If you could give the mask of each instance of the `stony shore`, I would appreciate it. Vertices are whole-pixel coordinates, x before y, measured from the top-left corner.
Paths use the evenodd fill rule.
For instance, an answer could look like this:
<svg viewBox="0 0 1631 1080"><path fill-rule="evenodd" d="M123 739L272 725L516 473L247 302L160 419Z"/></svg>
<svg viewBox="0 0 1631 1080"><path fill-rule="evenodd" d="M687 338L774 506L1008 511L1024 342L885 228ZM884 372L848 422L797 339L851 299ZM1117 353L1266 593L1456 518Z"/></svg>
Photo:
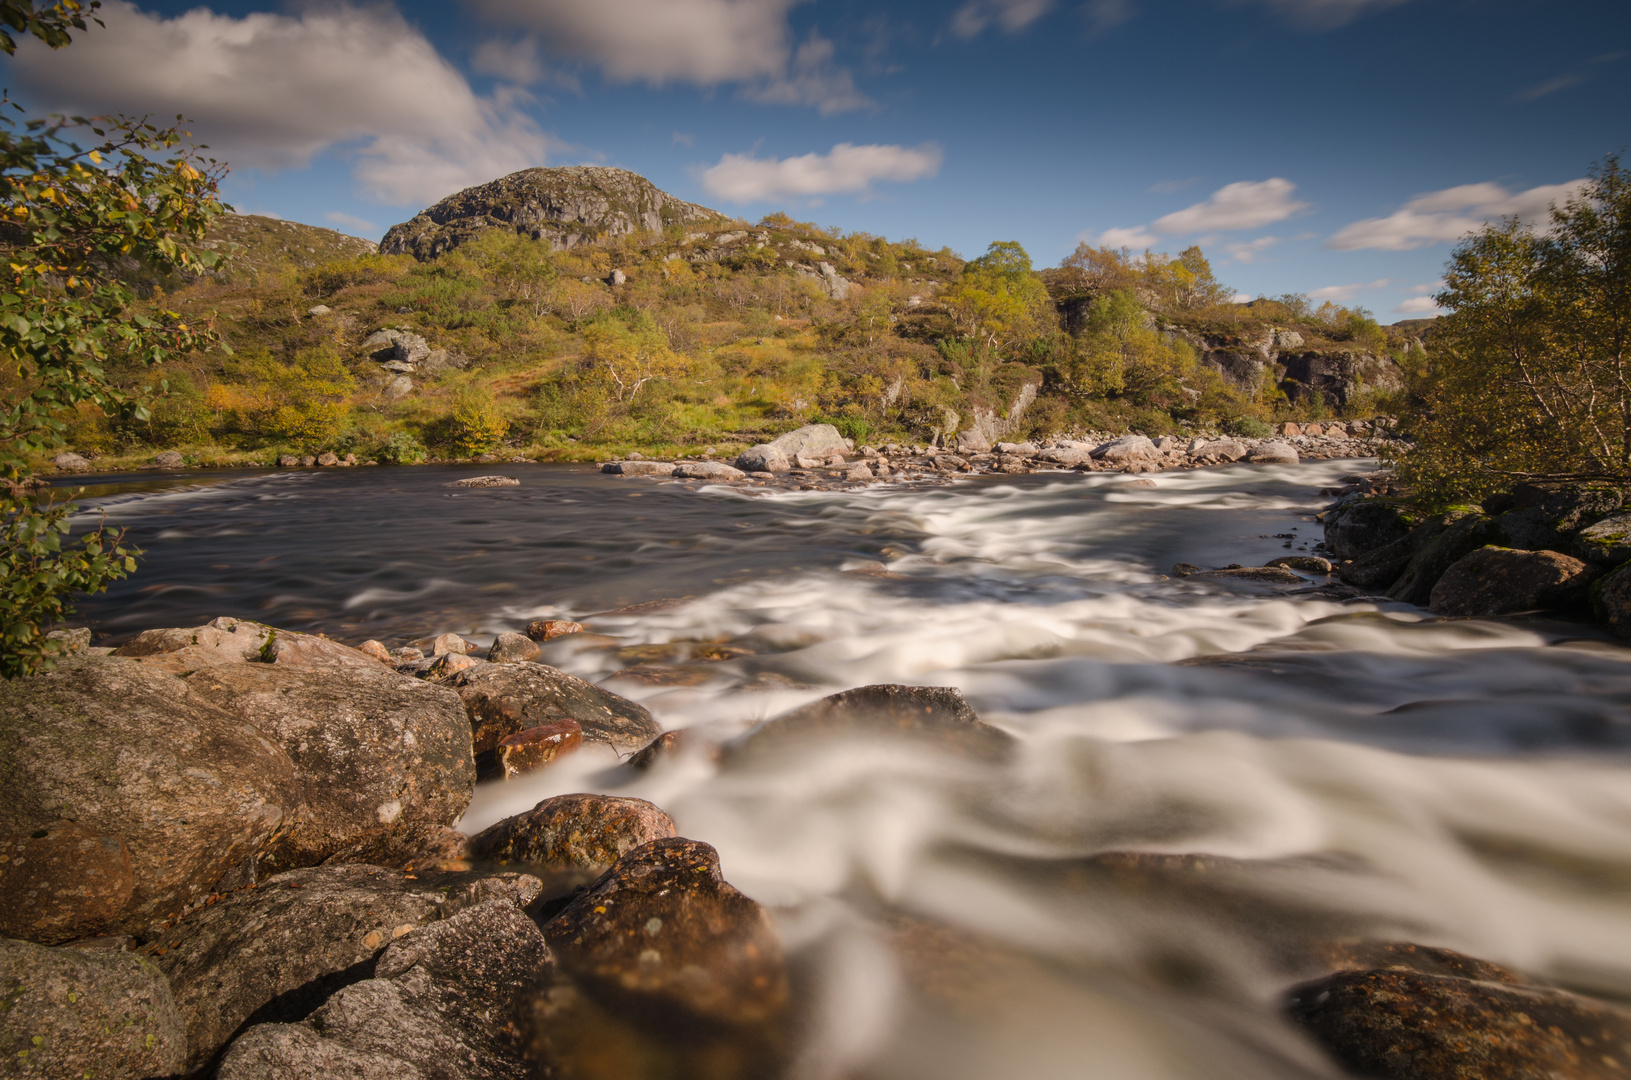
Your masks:
<svg viewBox="0 0 1631 1080"><path fill-rule="evenodd" d="M9 1076L190 1076L243 1080L327 1076L473 1078L580 1076L774 1077L799 1053L804 1002L773 913L732 887L706 840L682 837L662 808L638 799L585 794L558 795L470 837L454 829L483 776L501 784L593 747L622 770L664 770L695 754L729 772L857 734L902 739L981 762L1002 763L1015 751L1016 737L983 721L955 689L884 685L845 691L773 718L717 746L662 729L641 705L539 661L593 628L554 619L500 635L483 650L450 633L418 647L351 646L223 617L201 627L149 630L116 650L92 649L76 634L57 670L0 684L0 767L10 789L0 814L0 973L6 992L0 1039ZM1623 1077L1616 1047L1631 1045L1631 1017L1621 1009L1443 949L1307 933L1280 951L1283 1012L1339 1063L1361 1075L1464 1080L1471 1059L1489 1076ZM1230 884L1273 863L1115 851L1085 861L1084 879L1115 893L1229 895ZM910 984L932 992L990 946L954 927L907 919L891 932Z"/></svg>

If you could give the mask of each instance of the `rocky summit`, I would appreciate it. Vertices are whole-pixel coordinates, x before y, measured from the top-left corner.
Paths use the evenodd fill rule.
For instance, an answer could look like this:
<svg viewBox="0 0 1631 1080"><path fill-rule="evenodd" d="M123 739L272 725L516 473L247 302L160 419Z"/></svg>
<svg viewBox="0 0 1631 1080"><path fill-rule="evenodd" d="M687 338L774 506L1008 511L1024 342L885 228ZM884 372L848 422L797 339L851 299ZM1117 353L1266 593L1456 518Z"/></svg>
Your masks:
<svg viewBox="0 0 1631 1080"><path fill-rule="evenodd" d="M456 248L491 228L510 230L550 244L555 249L567 249L605 237L642 232L659 232L671 226L724 223L728 216L675 198L635 173L612 167L573 166L524 170L451 195L406 222L393 226L382 240L381 251L388 254L410 253L420 260L429 260Z"/></svg>

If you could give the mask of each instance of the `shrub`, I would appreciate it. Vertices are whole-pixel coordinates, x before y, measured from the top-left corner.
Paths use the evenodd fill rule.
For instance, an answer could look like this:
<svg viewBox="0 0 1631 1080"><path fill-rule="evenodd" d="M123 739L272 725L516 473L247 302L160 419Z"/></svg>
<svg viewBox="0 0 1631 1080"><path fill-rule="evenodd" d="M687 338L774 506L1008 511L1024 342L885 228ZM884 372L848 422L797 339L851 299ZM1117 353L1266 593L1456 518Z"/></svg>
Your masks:
<svg viewBox="0 0 1631 1080"><path fill-rule="evenodd" d="M490 452L499 446L508 430L509 424L489 394L475 387L469 387L460 391L455 398L449 426L450 441L454 450L464 456L474 456Z"/></svg>
<svg viewBox="0 0 1631 1080"><path fill-rule="evenodd" d="M1231 418L1225 422L1224 429L1229 434L1245 438L1268 438L1272 433L1272 428L1265 422L1253 417L1242 416Z"/></svg>
<svg viewBox="0 0 1631 1080"><path fill-rule="evenodd" d="M391 433L374 451L373 457L384 464L416 464L424 461L428 454L427 448L412 431L400 430Z"/></svg>

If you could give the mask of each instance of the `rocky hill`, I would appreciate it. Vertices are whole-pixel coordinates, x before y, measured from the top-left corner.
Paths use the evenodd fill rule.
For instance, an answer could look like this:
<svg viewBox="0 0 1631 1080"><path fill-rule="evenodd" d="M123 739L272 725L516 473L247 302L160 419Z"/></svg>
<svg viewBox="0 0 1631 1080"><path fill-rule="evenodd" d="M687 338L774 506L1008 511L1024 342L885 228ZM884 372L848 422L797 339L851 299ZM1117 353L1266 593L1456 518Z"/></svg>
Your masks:
<svg viewBox="0 0 1631 1080"><path fill-rule="evenodd" d="M727 215L674 198L637 174L618 168L590 166L527 169L457 193L387 231L380 248L387 254L407 253L425 261L457 247L490 228L507 229L548 243L558 251L599 239L641 232L660 232L672 226L721 224L731 220Z"/></svg>
<svg viewBox="0 0 1631 1080"><path fill-rule="evenodd" d="M310 268L339 260L350 259L377 252L377 245L371 241L325 228L256 215L227 214L217 221L202 246L211 249L236 246L228 271L233 277L250 278L277 267Z"/></svg>

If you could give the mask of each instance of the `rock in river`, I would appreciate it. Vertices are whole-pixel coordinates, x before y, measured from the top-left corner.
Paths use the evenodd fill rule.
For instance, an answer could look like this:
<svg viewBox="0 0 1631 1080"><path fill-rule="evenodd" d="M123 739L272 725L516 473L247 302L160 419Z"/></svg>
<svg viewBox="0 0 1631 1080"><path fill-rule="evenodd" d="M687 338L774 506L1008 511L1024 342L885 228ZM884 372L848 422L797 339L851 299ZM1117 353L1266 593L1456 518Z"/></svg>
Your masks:
<svg viewBox="0 0 1631 1080"><path fill-rule="evenodd" d="M660 728L643 707L584 680L540 663L482 665L458 674L449 683L463 701L473 733L474 751L479 756L492 753L503 737L558 720L573 720L582 728L584 741L607 743L622 753L633 753L659 734Z"/></svg>
<svg viewBox="0 0 1631 1080"><path fill-rule="evenodd" d="M658 807L642 799L588 794L568 794L543 800L530 811L502 820L471 839L471 848L478 858L525 863L554 871L570 869L602 870L630 851L652 841L677 835L673 821Z"/></svg>
<svg viewBox="0 0 1631 1080"><path fill-rule="evenodd" d="M786 748L795 749L838 736L903 736L929 740L945 749L982 756L999 756L1011 750L1012 738L1006 733L980 721L957 688L881 684L853 689L823 698L765 722L724 749L728 761Z"/></svg>
<svg viewBox="0 0 1631 1080"><path fill-rule="evenodd" d="M685 462L675 468L673 475L681 478L720 481L732 481L746 479L746 473L742 470L718 461Z"/></svg>
<svg viewBox="0 0 1631 1080"><path fill-rule="evenodd" d="M232 713L194 693L185 680L134 660L86 655L62 660L55 671L0 682L0 774L7 777L6 797L0 800L0 835L28 837L68 819L92 836L114 838L128 847L134 876L130 898L100 931L138 931L205 897L223 874L262 851L302 802L288 754Z"/></svg>
<svg viewBox="0 0 1631 1080"><path fill-rule="evenodd" d="M387 944L426 925L488 900L506 900L520 907L533 900L542 886L537 878L522 874L422 873L416 876L375 867L356 865L302 869L277 876L198 911L166 933L150 950L168 977L188 1032L189 1069L204 1067L245 1023L294 1022L304 1018L338 988L373 976L376 959Z"/></svg>
<svg viewBox="0 0 1631 1080"><path fill-rule="evenodd" d="M1582 598L1593 574L1583 562L1554 551L1528 551L1486 546L1460 559L1449 568L1432 589L1430 608L1435 614L1467 616L1498 615L1563 605Z"/></svg>
<svg viewBox="0 0 1631 1080"><path fill-rule="evenodd" d="M509 663L531 661L539 656L538 644L528 635L511 632L499 633L489 651L487 659L493 663Z"/></svg>
<svg viewBox="0 0 1631 1080"><path fill-rule="evenodd" d="M0 1074L10 1077L166 1077L180 1072L187 1052L186 1033L165 976L145 959L133 954L109 950L53 949L21 941L0 939L0 1061Z"/></svg>

